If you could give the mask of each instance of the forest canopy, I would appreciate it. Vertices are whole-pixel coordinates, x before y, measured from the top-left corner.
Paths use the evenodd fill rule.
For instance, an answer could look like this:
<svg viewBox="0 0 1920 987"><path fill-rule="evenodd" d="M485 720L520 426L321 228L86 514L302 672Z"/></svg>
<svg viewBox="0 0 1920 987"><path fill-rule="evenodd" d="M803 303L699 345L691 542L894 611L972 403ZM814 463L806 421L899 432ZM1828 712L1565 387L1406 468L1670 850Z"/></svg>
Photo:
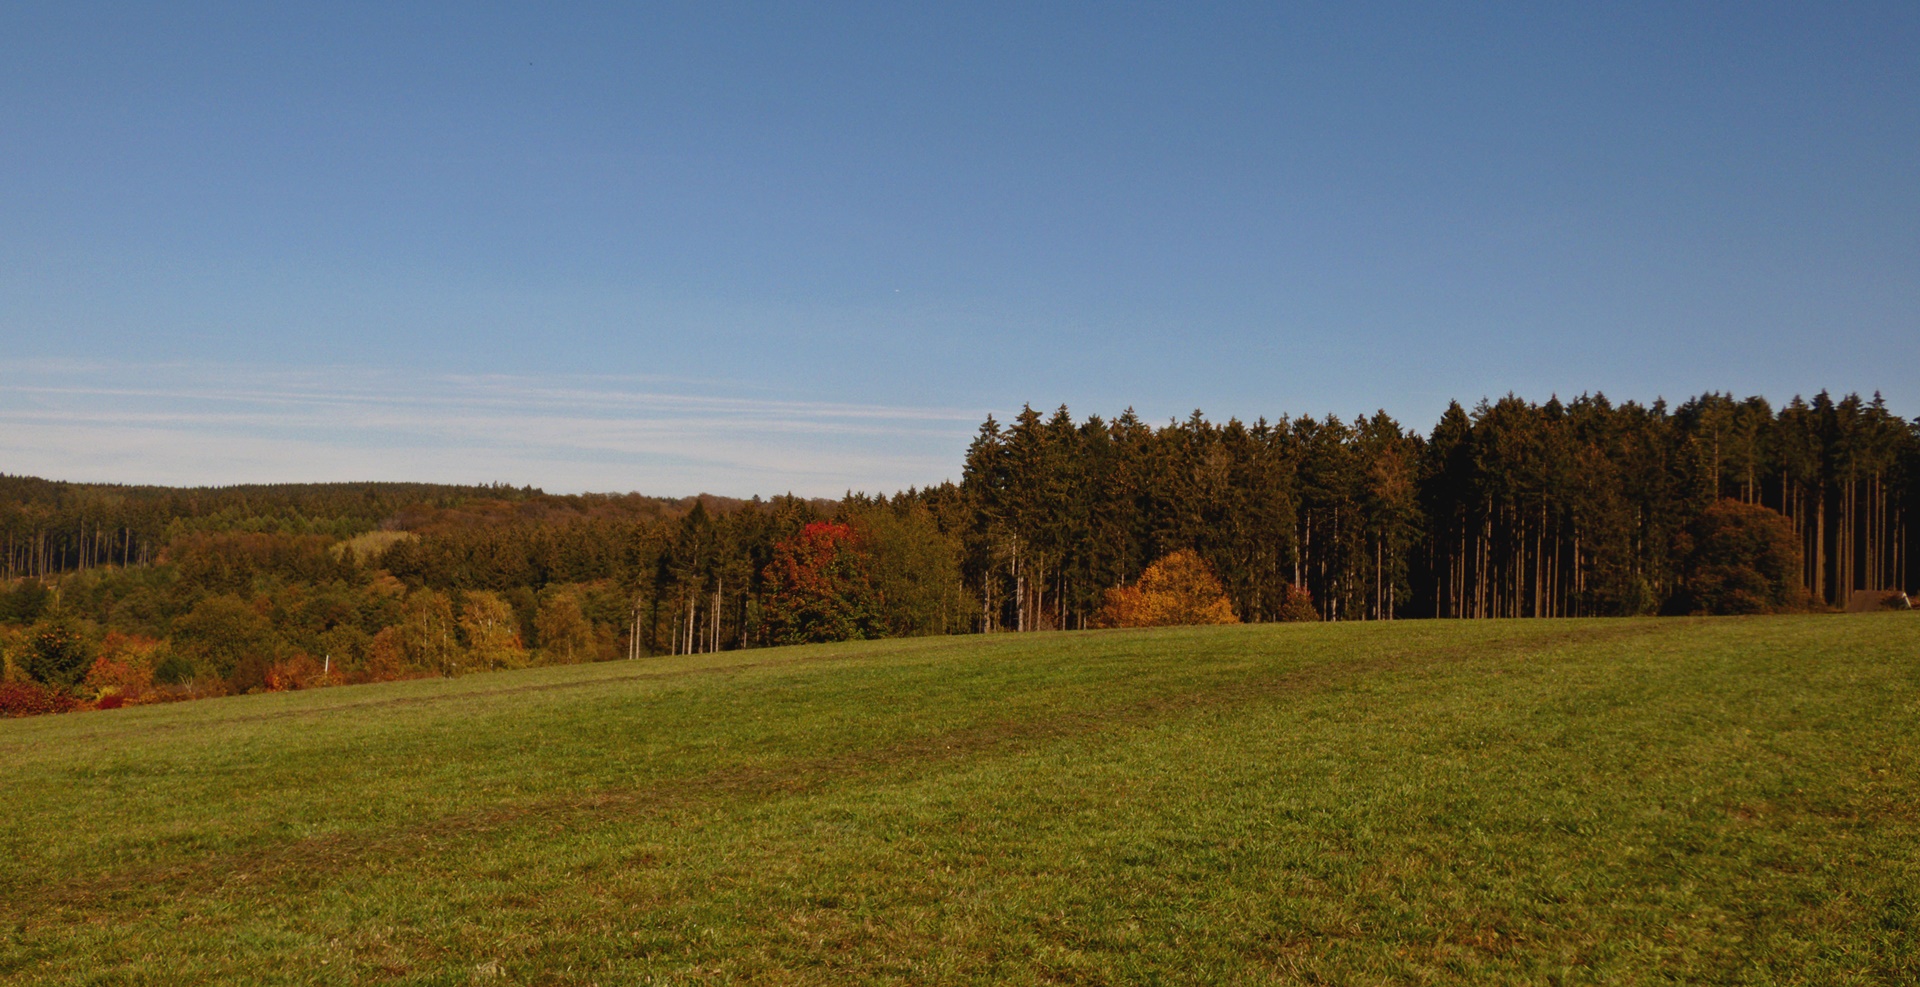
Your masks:
<svg viewBox="0 0 1920 987"><path fill-rule="evenodd" d="M547 494L534 488L381 483L175 488L81 484L0 475L0 648L15 705L130 701L856 637L1088 628L1111 620L1110 601L1143 593L1150 565L1174 557L1216 582L1223 613L1241 621L1585 616L1839 608L1863 594L1910 591L1920 432L1874 396L1770 402L1709 393L1672 408L1588 397L1536 404L1511 396L1467 408L1454 403L1424 436L1384 415L1214 422L1200 414L1153 427L1128 410L1111 420L1024 408L1005 424L989 416L966 452L959 483L831 500Z"/></svg>

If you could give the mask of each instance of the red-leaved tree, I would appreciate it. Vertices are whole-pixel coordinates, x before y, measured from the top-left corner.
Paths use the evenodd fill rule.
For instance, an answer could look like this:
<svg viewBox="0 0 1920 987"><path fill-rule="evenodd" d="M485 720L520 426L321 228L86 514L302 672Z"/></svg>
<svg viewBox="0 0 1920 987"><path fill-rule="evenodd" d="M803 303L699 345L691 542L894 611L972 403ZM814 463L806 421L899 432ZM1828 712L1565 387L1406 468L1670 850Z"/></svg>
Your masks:
<svg viewBox="0 0 1920 987"><path fill-rule="evenodd" d="M764 571L768 586L765 612L771 634L778 643L800 643L847 640L881 636L882 623L870 576L870 559L858 530L839 522L813 522L774 546L772 560Z"/></svg>

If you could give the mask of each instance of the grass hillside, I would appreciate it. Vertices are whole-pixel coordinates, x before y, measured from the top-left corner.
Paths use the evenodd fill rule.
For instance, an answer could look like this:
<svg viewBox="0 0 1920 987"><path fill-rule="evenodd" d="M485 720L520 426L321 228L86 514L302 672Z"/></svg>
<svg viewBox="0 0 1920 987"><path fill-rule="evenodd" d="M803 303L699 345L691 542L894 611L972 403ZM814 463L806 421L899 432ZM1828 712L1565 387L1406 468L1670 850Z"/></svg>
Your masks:
<svg viewBox="0 0 1920 987"><path fill-rule="evenodd" d="M934 639L781 649L504 673L0 722L0 982L97 983L1458 983L1889 983L1920 981L1920 616L1281 625Z"/></svg>

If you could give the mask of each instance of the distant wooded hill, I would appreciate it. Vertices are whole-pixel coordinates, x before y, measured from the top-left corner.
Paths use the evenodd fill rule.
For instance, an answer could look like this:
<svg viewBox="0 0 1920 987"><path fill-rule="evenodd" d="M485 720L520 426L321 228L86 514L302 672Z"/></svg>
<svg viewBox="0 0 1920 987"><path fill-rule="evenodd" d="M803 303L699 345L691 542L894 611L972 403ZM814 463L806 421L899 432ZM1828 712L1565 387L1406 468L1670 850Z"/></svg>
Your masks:
<svg viewBox="0 0 1920 987"><path fill-rule="evenodd" d="M1875 399L1821 395L1775 409L1766 400L1709 393L1673 408L1588 397L1536 404L1513 397L1448 410L1424 436L1385 416L1213 423L1200 414L1154 427L1128 411L1111 420L1023 409L1004 425L989 417L966 453L961 483L832 501L547 494L532 488L391 483L288 484L191 489L78 484L0 475L0 645L18 676L33 628L57 618L82 651L134 647L162 680L255 689L313 674L382 676L521 663L714 650L820 638L1089 627L1109 589L1133 583L1156 558L1191 549L1216 572L1240 620L1570 616L1847 605L1861 591L1911 589L1920 430Z"/></svg>

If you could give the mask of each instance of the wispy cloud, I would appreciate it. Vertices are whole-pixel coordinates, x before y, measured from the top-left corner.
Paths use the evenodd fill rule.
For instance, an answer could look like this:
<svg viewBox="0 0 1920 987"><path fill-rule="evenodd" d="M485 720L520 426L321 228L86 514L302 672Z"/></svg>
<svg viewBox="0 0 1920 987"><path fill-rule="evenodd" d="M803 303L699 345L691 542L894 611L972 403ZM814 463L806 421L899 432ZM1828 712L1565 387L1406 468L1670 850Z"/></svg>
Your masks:
<svg viewBox="0 0 1920 987"><path fill-rule="evenodd" d="M196 364L141 365L38 362L0 367L0 471L74 479L184 484L372 479L529 483L556 490L837 494L848 489L889 490L951 478L979 414L971 410L795 400L716 382L626 376L452 375L350 367L299 370Z"/></svg>

